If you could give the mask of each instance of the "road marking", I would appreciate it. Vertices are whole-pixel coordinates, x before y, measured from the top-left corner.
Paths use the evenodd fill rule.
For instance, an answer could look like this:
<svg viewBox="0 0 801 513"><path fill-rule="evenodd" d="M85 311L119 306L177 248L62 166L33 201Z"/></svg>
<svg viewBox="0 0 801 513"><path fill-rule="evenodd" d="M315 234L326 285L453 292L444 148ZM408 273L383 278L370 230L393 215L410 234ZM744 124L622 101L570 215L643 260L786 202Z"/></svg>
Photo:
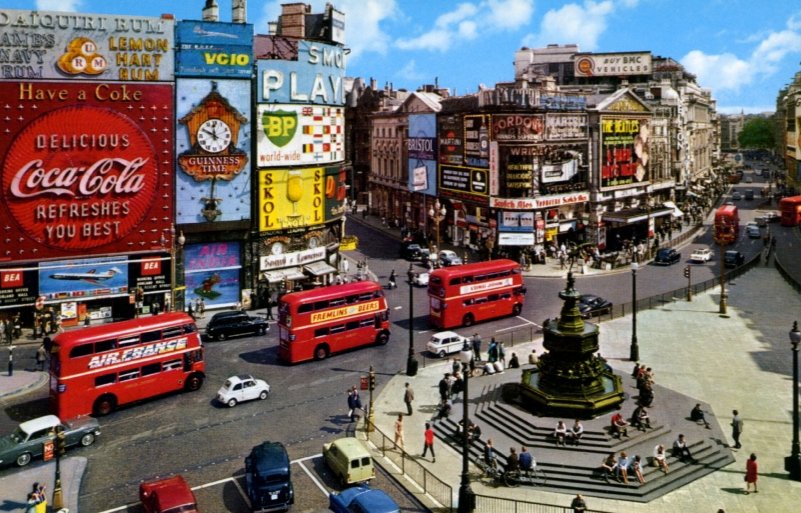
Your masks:
<svg viewBox="0 0 801 513"><path fill-rule="evenodd" d="M403 308L402 306L397 306L392 309L394 310L399 310Z"/></svg>
<svg viewBox="0 0 801 513"><path fill-rule="evenodd" d="M543 327L537 323L524 318L519 316L515 318L517 318L525 322L525 324L517 325L505 328L501 328L496 330L496 332L500 332L518 329L522 327L528 326Z"/></svg>
<svg viewBox="0 0 801 513"><path fill-rule="evenodd" d="M304 471L310 478L327 497L330 493L319 481L311 472L311 471L307 469L305 465L303 465L301 461L296 460L300 466ZM303 459L303 461L310 459L316 458L322 456L322 454L317 454L317 455L309 457Z"/></svg>

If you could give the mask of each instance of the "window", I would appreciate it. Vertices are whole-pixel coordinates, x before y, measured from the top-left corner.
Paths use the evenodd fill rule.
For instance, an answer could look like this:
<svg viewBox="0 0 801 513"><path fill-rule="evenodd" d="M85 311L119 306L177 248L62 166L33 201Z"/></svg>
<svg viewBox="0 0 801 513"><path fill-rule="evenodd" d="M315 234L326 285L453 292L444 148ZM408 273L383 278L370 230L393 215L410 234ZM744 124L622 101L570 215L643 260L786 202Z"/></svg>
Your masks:
<svg viewBox="0 0 801 513"><path fill-rule="evenodd" d="M93 344L89 343L73 347L70 351L70 358L75 358L89 355L93 353Z"/></svg>
<svg viewBox="0 0 801 513"><path fill-rule="evenodd" d="M120 347L124 347L130 345L138 344L139 340L138 336L129 336L131 337L122 338L117 341L117 346Z"/></svg>
<svg viewBox="0 0 801 513"><path fill-rule="evenodd" d="M334 326L330 328L330 332L331 334L340 333L345 331L345 325L337 325L339 326Z"/></svg>
<svg viewBox="0 0 801 513"><path fill-rule="evenodd" d="M99 353L101 352L114 350L116 347L116 340L112 339L113 340L108 340L95 343L95 353Z"/></svg>
<svg viewBox="0 0 801 513"><path fill-rule="evenodd" d="M95 387L100 387L116 383L116 373L111 373L105 375L99 376L95 378Z"/></svg>
<svg viewBox="0 0 801 513"><path fill-rule="evenodd" d="M314 307L314 305L310 303L308 304L301 304L298 308L298 313L307 313L313 311Z"/></svg>
<svg viewBox="0 0 801 513"><path fill-rule="evenodd" d="M167 371L179 369L182 367L182 363L181 359L175 359L177 360L172 360L164 362L163 365L163 369L165 372Z"/></svg>
<svg viewBox="0 0 801 513"><path fill-rule="evenodd" d="M161 363L152 363L154 364L149 364L142 367L141 372L141 376L145 376L149 375L158 374L161 370Z"/></svg>
<svg viewBox="0 0 801 513"><path fill-rule="evenodd" d="M346 324L346 330L350 330L357 329L359 326L359 321L351 321Z"/></svg>
<svg viewBox="0 0 801 513"><path fill-rule="evenodd" d="M120 372L118 380L119 382L128 381L139 377L139 369L131 369L131 370Z"/></svg>
<svg viewBox="0 0 801 513"><path fill-rule="evenodd" d="M315 329L314 336L317 337L321 337L326 336L330 333L328 328L320 328L316 330Z"/></svg>
<svg viewBox="0 0 801 513"><path fill-rule="evenodd" d="M373 326L374 322L373 319L368 319L370 318L360 321L359 326L362 327L369 327Z"/></svg>
<svg viewBox="0 0 801 513"><path fill-rule="evenodd" d="M183 327L177 327L175 328L168 328L162 331L162 337L165 338L171 338L180 336L184 333Z"/></svg>

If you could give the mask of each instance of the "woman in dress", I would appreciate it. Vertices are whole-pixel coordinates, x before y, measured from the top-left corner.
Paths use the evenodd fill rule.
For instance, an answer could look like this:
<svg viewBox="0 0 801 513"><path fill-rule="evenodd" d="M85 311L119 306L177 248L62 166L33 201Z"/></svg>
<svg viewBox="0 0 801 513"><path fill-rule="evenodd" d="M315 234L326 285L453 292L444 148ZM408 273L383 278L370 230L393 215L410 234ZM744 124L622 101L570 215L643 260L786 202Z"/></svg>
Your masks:
<svg viewBox="0 0 801 513"><path fill-rule="evenodd" d="M746 476L745 474L746 489L745 494L749 494L751 486L752 484L754 493L758 493L757 486L758 475L758 471L757 456L753 453L752 453L746 463Z"/></svg>

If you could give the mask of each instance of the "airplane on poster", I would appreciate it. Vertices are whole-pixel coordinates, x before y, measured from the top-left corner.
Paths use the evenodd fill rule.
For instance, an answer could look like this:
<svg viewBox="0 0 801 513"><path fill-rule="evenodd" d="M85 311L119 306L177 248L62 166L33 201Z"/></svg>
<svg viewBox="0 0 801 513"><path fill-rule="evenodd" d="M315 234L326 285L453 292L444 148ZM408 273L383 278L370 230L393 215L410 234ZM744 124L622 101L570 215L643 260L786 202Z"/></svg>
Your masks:
<svg viewBox="0 0 801 513"><path fill-rule="evenodd" d="M96 284L111 278L115 275L123 272L118 267L113 267L106 271L98 274L95 269L93 269L85 273L59 273L50 275L50 278L60 280L81 280Z"/></svg>

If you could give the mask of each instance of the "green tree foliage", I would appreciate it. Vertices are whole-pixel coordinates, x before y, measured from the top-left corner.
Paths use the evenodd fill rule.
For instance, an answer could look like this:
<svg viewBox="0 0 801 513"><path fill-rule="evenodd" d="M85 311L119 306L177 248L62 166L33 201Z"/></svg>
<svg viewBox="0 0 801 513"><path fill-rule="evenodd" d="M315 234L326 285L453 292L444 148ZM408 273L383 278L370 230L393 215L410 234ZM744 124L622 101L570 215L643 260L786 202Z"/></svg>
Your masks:
<svg viewBox="0 0 801 513"><path fill-rule="evenodd" d="M774 128L772 122L767 118L756 117L745 122L742 130L738 136L738 141L741 148L771 148L775 145L773 132Z"/></svg>

